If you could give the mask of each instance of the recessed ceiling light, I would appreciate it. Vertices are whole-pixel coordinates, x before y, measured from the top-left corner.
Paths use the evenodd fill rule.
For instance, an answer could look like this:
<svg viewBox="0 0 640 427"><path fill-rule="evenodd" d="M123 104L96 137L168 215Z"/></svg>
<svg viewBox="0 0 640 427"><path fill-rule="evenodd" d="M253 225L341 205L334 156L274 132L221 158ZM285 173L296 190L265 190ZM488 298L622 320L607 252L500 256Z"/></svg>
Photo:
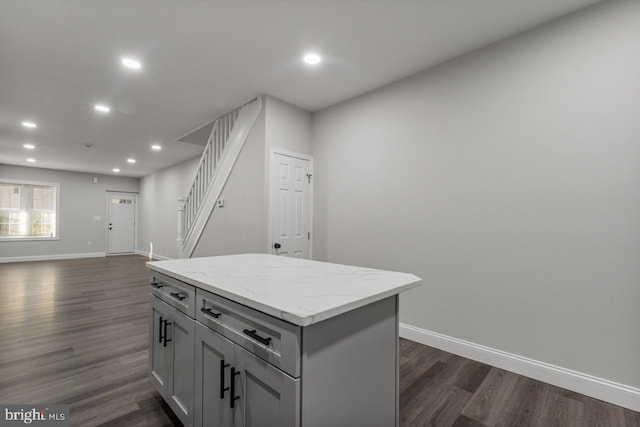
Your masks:
<svg viewBox="0 0 640 427"><path fill-rule="evenodd" d="M152 146L151 144L151 148L156 151L160 151L162 149L161 145L157 144L153 144Z"/></svg>
<svg viewBox="0 0 640 427"><path fill-rule="evenodd" d="M120 171L120 169L118 168L114 168L112 169L114 173L119 173Z"/></svg>
<svg viewBox="0 0 640 427"><path fill-rule="evenodd" d="M104 113L109 113L110 111L110 107L104 104L96 104L95 103L94 108L97 112Z"/></svg>
<svg viewBox="0 0 640 427"><path fill-rule="evenodd" d="M30 128L36 128L37 126L37 124L31 121L24 121L21 123L23 127Z"/></svg>
<svg viewBox="0 0 640 427"><path fill-rule="evenodd" d="M123 57L121 60L122 65L126 67L134 70L138 70L142 68L142 66L141 62L136 59L129 57Z"/></svg>
<svg viewBox="0 0 640 427"><path fill-rule="evenodd" d="M304 56L304 62L310 65L315 65L320 63L322 59L321 58L318 54L313 53L309 53Z"/></svg>
<svg viewBox="0 0 640 427"><path fill-rule="evenodd" d="M27 158L26 161L31 163L35 163L36 161L35 159L31 158Z"/></svg>
<svg viewBox="0 0 640 427"><path fill-rule="evenodd" d="M128 158L127 161L128 163L132 164L136 163L136 160L132 158Z"/></svg>
<svg viewBox="0 0 640 427"><path fill-rule="evenodd" d="M22 146L26 149L32 150L35 149L35 145L27 143Z"/></svg>

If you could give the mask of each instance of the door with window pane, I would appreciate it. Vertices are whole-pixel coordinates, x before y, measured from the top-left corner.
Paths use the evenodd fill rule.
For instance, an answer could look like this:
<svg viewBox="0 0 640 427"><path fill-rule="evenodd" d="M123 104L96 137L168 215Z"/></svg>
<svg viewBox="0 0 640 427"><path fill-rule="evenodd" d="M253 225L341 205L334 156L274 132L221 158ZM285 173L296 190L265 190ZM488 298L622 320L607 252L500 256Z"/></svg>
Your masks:
<svg viewBox="0 0 640 427"><path fill-rule="evenodd" d="M133 253L135 248L135 221L136 195L132 194L128 194L108 193L108 254L114 254Z"/></svg>

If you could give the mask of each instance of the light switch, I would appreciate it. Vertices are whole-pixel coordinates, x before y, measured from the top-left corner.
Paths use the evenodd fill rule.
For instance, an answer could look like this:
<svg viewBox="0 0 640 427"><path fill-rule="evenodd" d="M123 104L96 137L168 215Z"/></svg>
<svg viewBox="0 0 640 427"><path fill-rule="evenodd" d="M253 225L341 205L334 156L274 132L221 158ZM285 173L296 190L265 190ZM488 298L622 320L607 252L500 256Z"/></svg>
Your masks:
<svg viewBox="0 0 640 427"><path fill-rule="evenodd" d="M101 216L97 215L93 217L95 221L99 221L101 220Z"/></svg>
<svg viewBox="0 0 640 427"><path fill-rule="evenodd" d="M217 206L221 208L224 207L224 199L218 199L217 202Z"/></svg>

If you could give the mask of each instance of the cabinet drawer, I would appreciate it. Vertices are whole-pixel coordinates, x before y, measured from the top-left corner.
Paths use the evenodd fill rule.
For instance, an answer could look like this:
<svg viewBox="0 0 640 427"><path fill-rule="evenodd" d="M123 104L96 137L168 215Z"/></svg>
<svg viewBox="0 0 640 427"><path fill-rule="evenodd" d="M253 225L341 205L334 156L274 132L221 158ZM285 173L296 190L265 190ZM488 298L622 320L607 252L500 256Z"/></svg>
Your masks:
<svg viewBox="0 0 640 427"><path fill-rule="evenodd" d="M257 356L296 378L300 376L300 327L286 322L206 291L196 289L196 319L206 326L248 350Z"/></svg>
<svg viewBox="0 0 640 427"><path fill-rule="evenodd" d="M195 318L195 288L190 285L156 272L152 272L150 280L150 293L192 318Z"/></svg>

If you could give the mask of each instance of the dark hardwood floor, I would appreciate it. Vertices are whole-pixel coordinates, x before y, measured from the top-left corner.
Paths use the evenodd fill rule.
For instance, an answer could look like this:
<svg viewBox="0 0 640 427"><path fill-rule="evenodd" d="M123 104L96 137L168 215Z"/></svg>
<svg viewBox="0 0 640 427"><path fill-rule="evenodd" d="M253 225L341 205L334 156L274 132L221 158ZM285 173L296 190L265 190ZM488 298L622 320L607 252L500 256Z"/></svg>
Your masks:
<svg viewBox="0 0 640 427"><path fill-rule="evenodd" d="M72 426L110 425L117 426L168 426L180 424L147 380L148 293L146 259L137 255L103 258L0 264L0 404L69 404ZM577 426L640 427L640 414L635 412L406 340L401 340L400 395L401 426L488 426Z"/></svg>
<svg viewBox="0 0 640 427"><path fill-rule="evenodd" d="M493 367L407 340L400 339L400 414L402 426L432 426L479 427L488 426L583 427L590 426L631 427L640 426L640 413L591 398L507 371Z"/></svg>

